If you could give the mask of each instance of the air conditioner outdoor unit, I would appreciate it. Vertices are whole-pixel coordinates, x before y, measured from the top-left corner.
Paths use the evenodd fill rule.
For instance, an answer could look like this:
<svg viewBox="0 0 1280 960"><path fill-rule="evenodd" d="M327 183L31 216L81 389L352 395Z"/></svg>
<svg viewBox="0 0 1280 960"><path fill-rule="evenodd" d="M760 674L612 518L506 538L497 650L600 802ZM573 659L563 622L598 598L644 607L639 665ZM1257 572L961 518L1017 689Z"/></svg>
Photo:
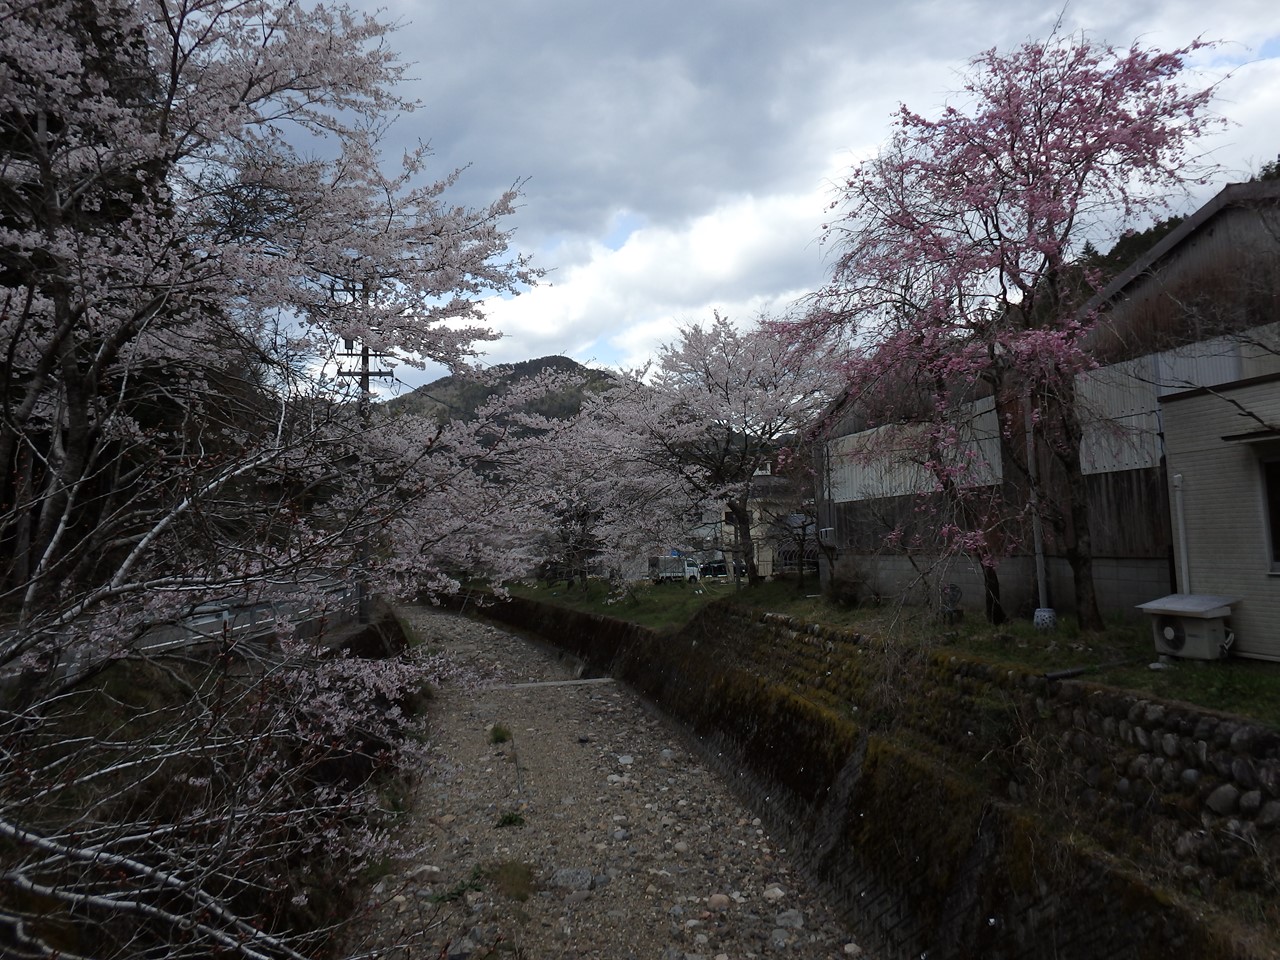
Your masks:
<svg viewBox="0 0 1280 960"><path fill-rule="evenodd" d="M1188 659L1214 660L1227 656L1234 637L1224 621L1231 614L1231 604L1239 602L1239 598L1190 594L1177 594L1138 605L1151 616L1155 646L1158 653Z"/></svg>
<svg viewBox="0 0 1280 960"><path fill-rule="evenodd" d="M1206 619L1165 614L1154 616L1153 625L1156 649L1160 653L1190 659L1216 659L1226 656L1229 645L1224 621L1220 618Z"/></svg>

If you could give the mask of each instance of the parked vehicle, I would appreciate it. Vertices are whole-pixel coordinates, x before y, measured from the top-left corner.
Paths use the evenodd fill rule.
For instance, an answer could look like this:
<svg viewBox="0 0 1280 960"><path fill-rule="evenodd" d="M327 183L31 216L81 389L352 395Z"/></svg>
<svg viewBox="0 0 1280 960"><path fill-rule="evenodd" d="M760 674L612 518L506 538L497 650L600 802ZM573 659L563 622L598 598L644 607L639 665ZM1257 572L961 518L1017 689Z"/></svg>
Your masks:
<svg viewBox="0 0 1280 960"><path fill-rule="evenodd" d="M746 575L746 563L739 559L730 561L723 556L722 557L704 562L700 568L701 577L726 577L730 575L730 562L736 576L741 577Z"/></svg>
<svg viewBox="0 0 1280 960"><path fill-rule="evenodd" d="M649 557L648 563L650 579L655 582L685 580L695 583L699 578L699 564L691 558L668 556Z"/></svg>

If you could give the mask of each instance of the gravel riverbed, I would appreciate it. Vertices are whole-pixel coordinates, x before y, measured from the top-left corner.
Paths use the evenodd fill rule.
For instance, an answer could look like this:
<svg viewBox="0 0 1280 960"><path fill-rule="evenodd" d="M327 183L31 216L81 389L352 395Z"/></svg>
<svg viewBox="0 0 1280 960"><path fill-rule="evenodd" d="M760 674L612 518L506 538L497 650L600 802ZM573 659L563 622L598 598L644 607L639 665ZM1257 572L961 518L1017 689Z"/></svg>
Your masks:
<svg viewBox="0 0 1280 960"><path fill-rule="evenodd" d="M492 626L423 606L404 606L398 612L427 644L482 677L480 686L444 684L428 709L433 760L420 779L404 837L426 853L394 868L373 887L369 914L374 954L389 957L645 960L737 960L750 957L839 958L865 956L850 934L800 876L754 815L687 748L680 732L626 689L606 679L575 679L572 663L543 647Z"/></svg>

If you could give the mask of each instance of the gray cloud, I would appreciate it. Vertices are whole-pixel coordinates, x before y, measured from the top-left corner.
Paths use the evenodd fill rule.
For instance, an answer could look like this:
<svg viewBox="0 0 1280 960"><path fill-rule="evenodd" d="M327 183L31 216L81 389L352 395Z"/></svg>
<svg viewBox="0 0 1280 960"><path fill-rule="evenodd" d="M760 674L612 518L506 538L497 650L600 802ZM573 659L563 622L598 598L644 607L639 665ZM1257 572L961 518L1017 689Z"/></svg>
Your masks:
<svg viewBox="0 0 1280 960"><path fill-rule="evenodd" d="M624 5L587 0L485 0L478 2L403 0L387 14L406 23L392 43L413 66L411 92L424 106L393 128L391 145L430 139L441 172L470 163L452 198L476 206L526 176L525 204L513 221L517 244L551 269L558 292L494 309L495 322L512 324L512 339L493 349L494 359L519 359L552 344L602 343L626 324L657 330L673 317L696 318L716 304L744 305L817 283L822 273L814 241L824 213L823 186L885 137L897 103L931 113L955 91L965 61L981 50L1045 36L1062 12L1064 29L1125 46L1135 39L1164 48L1202 36L1241 41L1205 59L1244 64L1271 37L1271 55L1280 52L1280 16L1271 0L1225 0L1208 7L1192 0L1075 0L1066 6L1021 0L911 0L887 5L831 0L655 0ZM1240 172L1271 158L1280 147L1255 119L1278 105L1273 73L1254 64L1223 87L1250 126L1216 142L1217 158ZM762 219L757 229L776 238L771 253L755 235L743 209ZM707 242L721 245L723 257L705 249Z"/></svg>
<svg viewBox="0 0 1280 960"><path fill-rule="evenodd" d="M529 204L537 209L537 221L523 228L540 236L566 230L602 229L616 208L642 210L656 222L672 222L727 196L758 189L762 182L783 190L806 187L822 145L803 136L815 112L824 110L857 34L892 32L891 22L849 23L839 4L717 3L602 4L591 2L533 4L503 0L476 4L442 3L403 12L414 19L397 38L409 57L422 57L413 89L425 107L396 131L401 136L420 125L430 133L442 165L473 163L461 189L478 193L528 175ZM870 42L862 55L870 61L883 54Z"/></svg>

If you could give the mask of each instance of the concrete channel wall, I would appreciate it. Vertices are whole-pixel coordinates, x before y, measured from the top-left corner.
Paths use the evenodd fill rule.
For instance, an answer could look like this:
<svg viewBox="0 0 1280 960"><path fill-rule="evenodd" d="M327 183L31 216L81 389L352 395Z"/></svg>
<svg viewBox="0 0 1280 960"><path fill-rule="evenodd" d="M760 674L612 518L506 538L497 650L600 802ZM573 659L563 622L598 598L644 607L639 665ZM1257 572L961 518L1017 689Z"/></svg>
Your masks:
<svg viewBox="0 0 1280 960"><path fill-rule="evenodd" d="M943 650L908 655L851 633L715 605L677 635L664 637L634 625L519 599L483 607L483 615L536 635L634 687L687 728L702 750L841 905L860 941L883 958L999 958L1276 957L1276 885L1280 872L1280 735L1237 719L1077 681L1059 681L967 660Z"/></svg>

